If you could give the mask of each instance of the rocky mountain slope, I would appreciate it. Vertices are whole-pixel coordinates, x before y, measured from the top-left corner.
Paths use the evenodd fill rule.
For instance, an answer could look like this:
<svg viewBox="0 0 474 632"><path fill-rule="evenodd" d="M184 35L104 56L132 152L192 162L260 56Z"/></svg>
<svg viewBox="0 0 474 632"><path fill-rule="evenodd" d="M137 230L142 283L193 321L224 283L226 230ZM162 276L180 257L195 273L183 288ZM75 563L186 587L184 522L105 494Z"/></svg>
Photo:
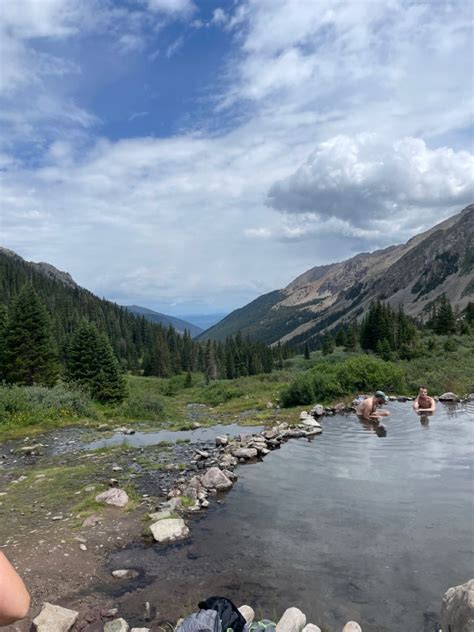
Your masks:
<svg viewBox="0 0 474 632"><path fill-rule="evenodd" d="M240 330L243 334L270 344L281 342L301 343L344 320L361 317L373 299L382 298L396 308L402 303L407 314L421 318L425 317L433 302L444 292L453 304L463 308L474 295L474 203L459 213L403 244L370 253L362 253L345 261L313 268L298 277L285 288L263 295L244 307L233 312L222 321L205 332L201 337L220 340Z"/></svg>

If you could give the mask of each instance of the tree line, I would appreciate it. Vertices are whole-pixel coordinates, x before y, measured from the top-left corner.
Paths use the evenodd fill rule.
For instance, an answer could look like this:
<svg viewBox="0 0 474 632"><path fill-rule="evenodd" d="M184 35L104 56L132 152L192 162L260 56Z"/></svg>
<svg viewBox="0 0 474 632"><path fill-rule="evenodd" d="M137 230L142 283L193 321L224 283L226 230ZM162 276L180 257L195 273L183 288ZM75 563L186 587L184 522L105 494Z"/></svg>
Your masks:
<svg viewBox="0 0 474 632"><path fill-rule="evenodd" d="M0 303L0 380L10 384L53 386L61 378L86 390L98 401L121 401L126 395L124 364L120 364L106 333L100 330L96 323L84 318L77 325L64 339L56 336L57 330L44 302L31 284L26 283L8 308ZM171 327L166 328L158 324L151 325L138 316L137 321L142 326L143 356L133 363L136 372L149 376L167 377L184 372L204 372L206 380L227 379L273 371L274 366L282 368L282 362L292 354L288 345L279 345L273 349L259 342L253 342L239 334L234 337L228 337L225 342L213 342L201 343L194 341L187 330L182 336Z"/></svg>
<svg viewBox="0 0 474 632"><path fill-rule="evenodd" d="M389 305L380 300L372 301L366 314L359 323L356 319L343 323L331 331L327 331L315 341L314 348L320 348L324 356L332 353L335 347L344 347L346 351L356 351L360 349L373 352L387 360L396 357L407 359L416 356L419 332L423 331L435 333L439 335L466 334L470 333L474 327L474 303L470 301L463 311L454 310L446 296L442 295L439 299L432 304L428 320L424 323L408 316L404 311L402 306L396 311ZM303 351L305 358L309 360L311 347L307 341L304 346ZM445 343L449 346L449 341Z"/></svg>

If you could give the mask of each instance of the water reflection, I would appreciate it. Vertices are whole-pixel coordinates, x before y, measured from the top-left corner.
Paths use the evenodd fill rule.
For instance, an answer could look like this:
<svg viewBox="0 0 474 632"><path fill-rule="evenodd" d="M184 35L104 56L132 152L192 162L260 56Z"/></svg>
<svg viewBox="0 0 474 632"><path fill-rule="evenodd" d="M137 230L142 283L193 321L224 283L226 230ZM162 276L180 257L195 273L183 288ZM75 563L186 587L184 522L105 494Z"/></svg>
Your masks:
<svg viewBox="0 0 474 632"><path fill-rule="evenodd" d="M434 412L428 411L430 412L418 411L417 413L420 419L420 424L425 427L429 427L429 417L433 417Z"/></svg>
<svg viewBox="0 0 474 632"><path fill-rule="evenodd" d="M358 416L358 419L362 427L366 430L370 432L374 432L378 437L387 437L387 431L386 426L378 421L371 421L361 416Z"/></svg>

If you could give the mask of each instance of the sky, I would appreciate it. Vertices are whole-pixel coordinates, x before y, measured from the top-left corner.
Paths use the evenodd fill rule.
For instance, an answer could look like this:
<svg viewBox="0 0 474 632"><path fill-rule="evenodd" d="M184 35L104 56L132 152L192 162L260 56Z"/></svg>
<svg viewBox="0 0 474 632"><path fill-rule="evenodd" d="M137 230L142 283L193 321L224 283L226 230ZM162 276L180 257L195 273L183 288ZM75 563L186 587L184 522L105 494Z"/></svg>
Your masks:
<svg viewBox="0 0 474 632"><path fill-rule="evenodd" d="M48 262L70 273L81 286L121 304L136 304L174 315L229 312L264 293L282 287L309 268L401 242L458 211L473 200L473 3L467 1L347 0L0 0L0 244L30 260Z"/></svg>

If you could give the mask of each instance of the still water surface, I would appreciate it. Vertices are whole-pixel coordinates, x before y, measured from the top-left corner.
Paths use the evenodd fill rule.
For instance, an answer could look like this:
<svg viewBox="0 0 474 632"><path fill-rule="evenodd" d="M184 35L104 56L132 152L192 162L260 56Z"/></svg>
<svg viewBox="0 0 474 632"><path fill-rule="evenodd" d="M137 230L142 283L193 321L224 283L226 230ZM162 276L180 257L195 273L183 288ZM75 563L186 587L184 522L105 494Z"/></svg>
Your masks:
<svg viewBox="0 0 474 632"><path fill-rule="evenodd" d="M353 416L324 418L322 435L311 441L293 440L267 457L264 462L238 468L239 480L225 500L193 524L191 542L170 548L133 546L114 555L110 566L124 567L128 564L142 567L150 585L122 596L122 609L132 617L141 610L144 599L157 603L161 616L171 618L211 594L223 594L240 603L251 603L261 616L277 618L287 606L299 606L312 622L338 630L350 618L360 622L365 632L433 632L438 616L441 598L447 587L459 584L474 576L473 553L473 487L474 404L459 409L440 405L434 417L421 421L408 404L389 404L392 416L385 421L386 436L380 436Z"/></svg>

